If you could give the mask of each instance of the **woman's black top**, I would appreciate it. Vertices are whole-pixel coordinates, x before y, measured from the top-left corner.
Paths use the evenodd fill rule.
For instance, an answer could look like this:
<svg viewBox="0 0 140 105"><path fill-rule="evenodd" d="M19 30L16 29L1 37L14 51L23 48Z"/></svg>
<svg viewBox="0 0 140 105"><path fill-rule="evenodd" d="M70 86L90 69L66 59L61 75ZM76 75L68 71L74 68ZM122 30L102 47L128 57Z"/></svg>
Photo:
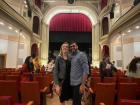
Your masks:
<svg viewBox="0 0 140 105"><path fill-rule="evenodd" d="M70 76L71 62L69 60L65 60L66 66L66 70L65 79L63 80L61 93L60 98L60 102L64 102L65 101L72 98L72 87L70 85Z"/></svg>

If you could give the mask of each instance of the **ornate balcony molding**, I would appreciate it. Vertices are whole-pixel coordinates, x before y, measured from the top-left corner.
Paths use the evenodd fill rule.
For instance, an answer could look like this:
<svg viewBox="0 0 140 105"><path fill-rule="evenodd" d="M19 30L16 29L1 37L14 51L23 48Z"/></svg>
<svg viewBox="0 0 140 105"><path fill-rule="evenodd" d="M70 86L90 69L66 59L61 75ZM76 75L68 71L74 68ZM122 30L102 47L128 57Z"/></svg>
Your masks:
<svg viewBox="0 0 140 105"><path fill-rule="evenodd" d="M138 4L138 5L129 10L129 11L118 19L111 27L109 34L109 36L111 36L115 33L119 32L124 29L125 29L138 21L140 21L140 17L139 19L140 15L140 4Z"/></svg>
<svg viewBox="0 0 140 105"><path fill-rule="evenodd" d="M1 0L0 3L0 11L1 17L3 14L4 18L7 18L13 20L11 21L12 23L14 19L14 22L18 23L18 25L26 31L31 34L32 32L32 27L30 23L28 22L30 21L28 21L18 13L12 8L3 0Z"/></svg>
<svg viewBox="0 0 140 105"><path fill-rule="evenodd" d="M37 14L37 15L41 17L42 20L43 16L43 15L39 7L34 4L36 3L33 3L33 12Z"/></svg>
<svg viewBox="0 0 140 105"><path fill-rule="evenodd" d="M108 36L109 38L108 34L105 35L100 38L100 40L99 44L101 45L108 44Z"/></svg>

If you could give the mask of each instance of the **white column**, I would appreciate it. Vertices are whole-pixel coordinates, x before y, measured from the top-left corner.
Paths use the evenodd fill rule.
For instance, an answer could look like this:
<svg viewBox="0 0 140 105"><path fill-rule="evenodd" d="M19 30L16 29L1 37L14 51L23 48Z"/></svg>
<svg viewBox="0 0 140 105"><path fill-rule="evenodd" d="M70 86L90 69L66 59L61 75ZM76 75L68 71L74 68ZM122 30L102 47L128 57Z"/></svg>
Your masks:
<svg viewBox="0 0 140 105"><path fill-rule="evenodd" d="M22 30L20 28L18 36L17 49L17 53L16 64L16 68L18 68L18 64L19 54L19 49L20 41L20 37L22 33Z"/></svg>
<svg viewBox="0 0 140 105"><path fill-rule="evenodd" d="M99 64L99 23L97 23L94 27L93 25L92 32L92 62L93 66L97 66L98 68Z"/></svg>
<svg viewBox="0 0 140 105"><path fill-rule="evenodd" d="M121 46L122 52L121 53L122 65L122 70L124 70L124 56L123 53L124 53L123 49L124 51L123 46L123 34L121 34Z"/></svg>
<svg viewBox="0 0 140 105"><path fill-rule="evenodd" d="M42 23L42 37L41 50L41 61L42 65L46 65L48 60L48 48L49 44L48 46L49 42L49 30L48 26L44 23Z"/></svg>

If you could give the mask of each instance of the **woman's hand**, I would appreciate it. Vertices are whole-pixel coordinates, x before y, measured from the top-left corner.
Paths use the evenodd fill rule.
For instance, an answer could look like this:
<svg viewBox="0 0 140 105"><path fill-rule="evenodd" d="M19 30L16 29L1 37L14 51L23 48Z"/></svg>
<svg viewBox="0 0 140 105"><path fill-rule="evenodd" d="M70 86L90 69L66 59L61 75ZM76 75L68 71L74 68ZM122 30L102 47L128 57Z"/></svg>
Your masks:
<svg viewBox="0 0 140 105"><path fill-rule="evenodd" d="M56 93L59 97L61 93L61 89L59 85L56 85L55 88Z"/></svg>
<svg viewBox="0 0 140 105"><path fill-rule="evenodd" d="M80 87L80 93L83 94L85 90L85 88L84 84L81 84Z"/></svg>

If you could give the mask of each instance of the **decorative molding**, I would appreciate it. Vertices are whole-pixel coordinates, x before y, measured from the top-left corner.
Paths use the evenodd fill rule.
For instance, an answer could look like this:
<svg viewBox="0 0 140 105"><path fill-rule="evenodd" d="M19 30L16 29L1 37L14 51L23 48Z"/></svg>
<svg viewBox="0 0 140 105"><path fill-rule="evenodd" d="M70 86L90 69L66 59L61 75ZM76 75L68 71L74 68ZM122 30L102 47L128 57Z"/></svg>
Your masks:
<svg viewBox="0 0 140 105"><path fill-rule="evenodd" d="M42 39L41 41L40 36L34 33L33 34L33 39L38 42L41 43L42 43Z"/></svg>
<svg viewBox="0 0 140 105"><path fill-rule="evenodd" d="M138 5L129 10L129 11L118 19L119 20L115 22L111 27L109 34L110 37L115 33L119 32L124 29L125 29L130 26L135 22L140 20L139 16L140 18L140 4L138 4Z"/></svg>
<svg viewBox="0 0 140 105"><path fill-rule="evenodd" d="M33 3L33 12L39 16L41 20L43 17L43 15L39 7L34 4L36 3Z"/></svg>
<svg viewBox="0 0 140 105"><path fill-rule="evenodd" d="M18 13L12 8L3 0L1 0L0 3L0 12L1 14L5 14L5 16L8 15L8 18L12 19L18 23L18 25L19 23L21 27L31 34L32 34L32 25L28 22L30 21L28 21Z"/></svg>
<svg viewBox="0 0 140 105"><path fill-rule="evenodd" d="M107 44L108 44L108 37L109 37L107 33L106 35L105 35L100 38L100 42L99 43L100 45Z"/></svg>
<svg viewBox="0 0 140 105"><path fill-rule="evenodd" d="M102 21L102 19L106 14L107 16L110 11L112 6L112 4L111 0L110 1L108 0L107 6L104 7L101 11L99 15L99 16Z"/></svg>
<svg viewBox="0 0 140 105"><path fill-rule="evenodd" d="M11 41L18 42L18 37L13 35L14 36L8 35L4 35L0 34L0 39L7 40Z"/></svg>

